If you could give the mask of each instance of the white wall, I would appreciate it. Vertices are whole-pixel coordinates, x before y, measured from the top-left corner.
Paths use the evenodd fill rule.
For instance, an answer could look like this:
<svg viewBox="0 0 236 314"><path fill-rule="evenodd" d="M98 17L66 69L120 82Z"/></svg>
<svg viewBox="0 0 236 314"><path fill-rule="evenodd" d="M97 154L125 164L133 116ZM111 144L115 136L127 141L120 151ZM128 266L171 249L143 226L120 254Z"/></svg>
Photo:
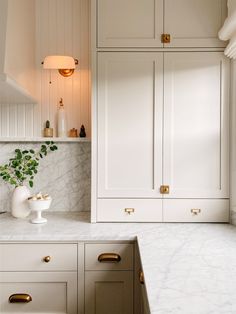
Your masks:
<svg viewBox="0 0 236 314"><path fill-rule="evenodd" d="M56 128L56 117L59 98L63 97L68 117L68 128L80 128L81 124L85 125L88 138L90 135L90 112L89 47L89 0L36 0L36 46L37 82L37 97L40 103L36 105L14 105L0 104L0 137L5 137L12 136L16 137L33 136L41 136L45 121L49 118L53 128ZM46 55L61 54L71 55L79 60L79 64L73 76L69 78L65 78L59 75L56 70L51 72L52 85L49 85L49 77L50 71L42 69L41 63ZM10 0L19 2L32 0ZM17 51L12 52L16 55ZM33 8L32 15L34 15Z"/></svg>

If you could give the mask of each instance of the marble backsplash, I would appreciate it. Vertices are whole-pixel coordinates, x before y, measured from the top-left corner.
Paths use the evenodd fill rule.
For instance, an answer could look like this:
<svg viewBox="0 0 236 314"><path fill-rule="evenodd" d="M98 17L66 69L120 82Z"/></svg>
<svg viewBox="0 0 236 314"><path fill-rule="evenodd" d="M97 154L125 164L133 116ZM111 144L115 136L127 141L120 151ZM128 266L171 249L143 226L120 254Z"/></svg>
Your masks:
<svg viewBox="0 0 236 314"><path fill-rule="evenodd" d="M39 172L35 177L34 186L31 190L33 193L41 191L49 194L52 196L53 200L50 210L53 211L90 211L91 183L91 144L86 142L82 143L56 143L58 147L58 151L53 152L40 161ZM14 155L14 151L16 148L25 149L31 148L37 150L42 143L0 143L0 165L5 164ZM0 179L0 211L10 211L10 203L13 187L8 185Z"/></svg>

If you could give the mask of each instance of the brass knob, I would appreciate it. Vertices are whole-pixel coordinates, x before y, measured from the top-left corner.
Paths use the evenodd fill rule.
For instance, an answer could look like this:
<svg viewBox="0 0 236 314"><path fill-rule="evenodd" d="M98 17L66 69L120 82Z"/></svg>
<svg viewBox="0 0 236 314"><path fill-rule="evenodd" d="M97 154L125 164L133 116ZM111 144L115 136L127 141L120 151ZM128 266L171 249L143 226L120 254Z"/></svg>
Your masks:
<svg viewBox="0 0 236 314"><path fill-rule="evenodd" d="M191 209L191 213L195 216L201 213L201 209L196 209L198 208L194 209Z"/></svg>
<svg viewBox="0 0 236 314"><path fill-rule="evenodd" d="M162 43L170 43L171 39L171 38L170 34L162 34L161 39Z"/></svg>
<svg viewBox="0 0 236 314"><path fill-rule="evenodd" d="M98 256L98 261L101 262L115 262L117 263L121 261L121 256L119 254L113 253L103 253Z"/></svg>
<svg viewBox="0 0 236 314"><path fill-rule="evenodd" d="M21 293L17 294L12 294L9 298L9 302L12 303L28 303L32 301L32 297L28 294L24 294Z"/></svg>
<svg viewBox="0 0 236 314"><path fill-rule="evenodd" d="M169 194L170 192L170 187L167 185L164 185L160 186L160 193L163 194Z"/></svg>
<svg viewBox="0 0 236 314"><path fill-rule="evenodd" d="M142 284L143 286L144 282L144 274L142 270L140 270L139 273L139 280L140 284Z"/></svg>
<svg viewBox="0 0 236 314"><path fill-rule="evenodd" d="M43 258L43 260L45 263L49 263L51 260L51 256L47 256Z"/></svg>
<svg viewBox="0 0 236 314"><path fill-rule="evenodd" d="M130 214L135 212L135 209L133 208L125 208L125 212L130 215Z"/></svg>

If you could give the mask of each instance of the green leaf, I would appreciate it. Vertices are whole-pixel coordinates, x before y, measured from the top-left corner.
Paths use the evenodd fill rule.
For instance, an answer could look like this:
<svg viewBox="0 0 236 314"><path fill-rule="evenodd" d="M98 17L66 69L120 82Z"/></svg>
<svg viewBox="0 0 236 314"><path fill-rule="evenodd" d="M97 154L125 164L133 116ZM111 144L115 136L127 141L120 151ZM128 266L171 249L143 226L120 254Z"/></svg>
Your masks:
<svg viewBox="0 0 236 314"><path fill-rule="evenodd" d="M32 149L30 149L30 153L33 154L35 154L35 151Z"/></svg>
<svg viewBox="0 0 236 314"><path fill-rule="evenodd" d="M29 185L32 189L33 185L33 181L31 179L29 182Z"/></svg>
<svg viewBox="0 0 236 314"><path fill-rule="evenodd" d="M50 145L50 141L48 141L44 142L48 145Z"/></svg>

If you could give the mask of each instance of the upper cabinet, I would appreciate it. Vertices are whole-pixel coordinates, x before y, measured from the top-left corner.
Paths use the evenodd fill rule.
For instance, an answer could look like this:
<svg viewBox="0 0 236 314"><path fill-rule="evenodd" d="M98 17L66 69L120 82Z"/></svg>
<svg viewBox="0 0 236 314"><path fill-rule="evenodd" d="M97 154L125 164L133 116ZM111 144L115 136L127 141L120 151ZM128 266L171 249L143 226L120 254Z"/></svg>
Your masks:
<svg viewBox="0 0 236 314"><path fill-rule="evenodd" d="M20 1L16 0L2 0L0 3L0 38L1 42L0 53L0 104L31 104L36 103L35 94L36 96L36 72L35 49L35 1L29 0L24 0Z"/></svg>
<svg viewBox="0 0 236 314"><path fill-rule="evenodd" d="M97 0L97 46L102 48L111 47L137 47L135 48L154 47L158 48L165 47L223 47L227 44L218 39L218 32L226 16L227 4L227 0L122 0L118 1L114 0Z"/></svg>
<svg viewBox="0 0 236 314"><path fill-rule="evenodd" d="M226 17L227 7L227 1L223 0L164 0L164 33L170 34L170 43L165 44L165 47L224 47L227 43L218 39L218 33Z"/></svg>
<svg viewBox="0 0 236 314"><path fill-rule="evenodd" d="M98 39L98 47L162 47L161 37L163 26L163 0L118 0L120 1L112 0L97 0L98 20L97 19Z"/></svg>

